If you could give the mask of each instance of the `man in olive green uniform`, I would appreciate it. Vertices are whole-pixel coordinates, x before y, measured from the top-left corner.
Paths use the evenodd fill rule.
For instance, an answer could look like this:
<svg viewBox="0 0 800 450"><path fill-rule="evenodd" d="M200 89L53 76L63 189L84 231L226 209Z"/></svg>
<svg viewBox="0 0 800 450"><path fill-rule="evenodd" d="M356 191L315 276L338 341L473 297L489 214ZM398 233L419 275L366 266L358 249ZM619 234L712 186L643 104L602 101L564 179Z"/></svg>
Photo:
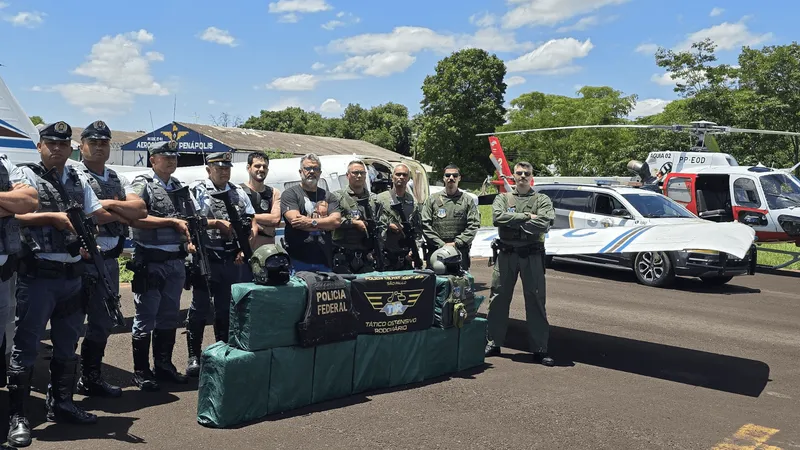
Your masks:
<svg viewBox="0 0 800 450"><path fill-rule="evenodd" d="M497 258L493 273L490 300L488 308L488 341L485 351L486 356L498 356L507 331L509 308L518 274L522 280L530 345L535 361L548 366L554 365L554 360L547 355L549 328L545 309L546 291L544 268L544 248L545 236L555 217L552 201L545 195L534 192L531 188L532 166L526 162L519 162L514 167L515 191L498 195L493 204L493 224L498 227L499 238L492 245L497 247Z"/></svg>
<svg viewBox="0 0 800 450"><path fill-rule="evenodd" d="M400 215L390 206L399 203L403 205L403 209L415 232L417 238L422 237L422 232L419 208L411 191L407 189L410 173L410 169L406 165L401 163L394 167L392 180L393 188L378 195L377 201L382 204L381 223L382 227L386 229L385 236L386 271L411 270L413 258L421 260L420 256L412 255L412 250L406 239L411 237L404 234Z"/></svg>
<svg viewBox="0 0 800 450"><path fill-rule="evenodd" d="M444 169L445 190L430 196L423 204L421 214L422 227L428 250L431 254L446 245L454 246L461 254L461 265L464 270L468 270L470 266L470 247L480 226L480 214L474 201L457 188L460 180L460 171L458 167L451 164Z"/></svg>
<svg viewBox="0 0 800 450"><path fill-rule="evenodd" d="M349 187L336 192L338 203L338 210L342 216L341 226L332 232L332 240L334 249L333 256L333 271L337 273L365 273L383 269L378 267L376 255L372 239L367 230L367 211L363 204L364 200L368 200L369 216L376 220L376 204L377 196L366 189L366 183L367 171L364 163L355 159L348 164L347 175ZM378 234L379 239L383 238Z"/></svg>

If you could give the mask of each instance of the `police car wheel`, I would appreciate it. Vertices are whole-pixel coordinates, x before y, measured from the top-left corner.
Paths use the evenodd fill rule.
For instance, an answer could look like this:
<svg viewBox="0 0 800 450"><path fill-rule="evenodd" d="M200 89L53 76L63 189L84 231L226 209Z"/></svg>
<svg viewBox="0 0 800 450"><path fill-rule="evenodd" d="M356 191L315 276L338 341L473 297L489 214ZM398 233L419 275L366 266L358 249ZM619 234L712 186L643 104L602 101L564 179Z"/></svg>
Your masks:
<svg viewBox="0 0 800 450"><path fill-rule="evenodd" d="M714 277L700 277L701 280L706 284L713 286L720 286L725 284L733 279L733 276L716 276Z"/></svg>
<svg viewBox="0 0 800 450"><path fill-rule="evenodd" d="M670 257L664 252L642 252L637 254L634 260L633 268L638 281L644 285L656 287L663 287L669 285L673 280L675 276L672 263Z"/></svg>

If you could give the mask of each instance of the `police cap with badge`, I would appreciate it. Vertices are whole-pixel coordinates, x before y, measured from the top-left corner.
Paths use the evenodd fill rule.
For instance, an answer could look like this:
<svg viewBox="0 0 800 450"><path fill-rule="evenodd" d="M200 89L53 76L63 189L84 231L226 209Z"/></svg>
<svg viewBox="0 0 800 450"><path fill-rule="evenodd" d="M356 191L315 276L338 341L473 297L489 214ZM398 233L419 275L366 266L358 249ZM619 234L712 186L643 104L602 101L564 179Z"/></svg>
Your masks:
<svg viewBox="0 0 800 450"><path fill-rule="evenodd" d="M81 134L81 139L106 140L111 140L111 132L107 125L101 120L97 120L85 128L84 129Z"/></svg>
<svg viewBox="0 0 800 450"><path fill-rule="evenodd" d="M206 158L206 164L210 166L233 167L232 158L232 153L228 152L219 152L217 153L209 154Z"/></svg>
<svg viewBox="0 0 800 450"><path fill-rule="evenodd" d="M72 136L72 129L66 122L58 121L44 126L39 132L40 139L54 141L70 141Z"/></svg>
<svg viewBox="0 0 800 450"><path fill-rule="evenodd" d="M177 142L171 140L169 141L164 141L158 142L150 146L148 151L151 156L157 155L170 156L177 156L180 154L176 151L177 147Z"/></svg>

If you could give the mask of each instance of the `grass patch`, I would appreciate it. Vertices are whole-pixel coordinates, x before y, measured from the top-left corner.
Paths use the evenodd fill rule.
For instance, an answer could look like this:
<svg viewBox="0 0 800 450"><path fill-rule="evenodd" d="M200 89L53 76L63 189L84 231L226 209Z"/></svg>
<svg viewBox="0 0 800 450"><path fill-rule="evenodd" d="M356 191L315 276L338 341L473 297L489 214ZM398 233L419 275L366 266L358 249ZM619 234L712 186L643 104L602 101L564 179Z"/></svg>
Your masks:
<svg viewBox="0 0 800 450"><path fill-rule="evenodd" d="M757 258L758 264L773 266L787 262L791 259L791 256L783 254L764 251L758 251L758 256ZM770 243L768 244L764 244L758 245L758 249L767 248L771 248L779 250L796 252L800 252L800 248L792 243ZM800 270L800 263L795 263L783 269Z"/></svg>
<svg viewBox="0 0 800 450"><path fill-rule="evenodd" d="M478 208L480 213L481 219L481 227L493 227L492 220L492 205L479 205Z"/></svg>
<svg viewBox="0 0 800 450"><path fill-rule="evenodd" d="M130 283L133 278L133 272L132 272L126 268L126 264L131 259L125 256L120 256L118 259L119 270L120 274L120 283Z"/></svg>

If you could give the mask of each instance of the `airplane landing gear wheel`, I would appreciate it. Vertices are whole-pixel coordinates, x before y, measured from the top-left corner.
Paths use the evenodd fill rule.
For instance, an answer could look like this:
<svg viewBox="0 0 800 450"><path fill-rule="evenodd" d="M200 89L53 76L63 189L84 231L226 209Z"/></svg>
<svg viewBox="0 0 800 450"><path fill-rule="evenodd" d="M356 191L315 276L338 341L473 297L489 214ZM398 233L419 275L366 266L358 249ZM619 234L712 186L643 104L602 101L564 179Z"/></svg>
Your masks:
<svg viewBox="0 0 800 450"><path fill-rule="evenodd" d="M665 252L643 252L636 255L633 268L638 281L645 285L655 287L665 287L672 283L675 276L670 258Z"/></svg>

